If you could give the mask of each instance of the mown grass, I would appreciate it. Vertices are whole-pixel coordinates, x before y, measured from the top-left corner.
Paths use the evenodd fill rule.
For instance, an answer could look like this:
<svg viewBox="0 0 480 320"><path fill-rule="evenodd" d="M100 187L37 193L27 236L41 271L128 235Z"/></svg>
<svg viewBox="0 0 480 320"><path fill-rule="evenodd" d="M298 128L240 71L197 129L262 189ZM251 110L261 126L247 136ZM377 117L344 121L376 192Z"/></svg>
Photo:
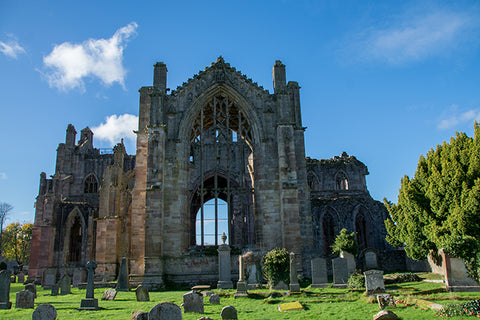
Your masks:
<svg viewBox="0 0 480 320"><path fill-rule="evenodd" d="M332 288L316 289L304 288L300 294L287 295L283 292L277 292L273 293L265 289L261 290L249 291L249 298L233 298L234 290L213 290L222 297L220 305L213 305L208 303L208 297L205 297L205 314L201 315L194 313L183 314L183 319L194 320L204 316L217 320L221 319L220 314L222 308L227 305L233 305L238 311L239 319L265 320L270 319L371 319L379 310L378 305L372 299L365 296L363 291ZM99 305L104 309L97 311L78 311L81 299L85 298L85 290L72 289L72 294L65 296L50 296L50 290L43 290L39 285L35 305L50 303L56 307L58 314L57 319L130 319L132 311L142 310L147 312L158 303L165 301L172 302L180 306L182 302L182 295L187 291L150 292L150 302L137 302L134 291L118 293L114 301L102 301L101 297L105 289L95 289L95 297L99 299ZM389 308L403 319L440 319L434 315L435 311L413 305L414 299L421 299L443 304L468 300L480 298L480 293L456 293L442 292L443 284L438 283L413 282L386 286L388 293L393 294L399 300L408 301L407 305L397 304L397 308ZM25 288L20 284L11 284L10 300L13 306L11 310L0 310L0 319L8 319L19 320L32 318L33 309L15 309L15 293ZM297 311L279 312L277 304L298 301L304 306L305 311ZM452 319L465 319L468 317L452 317Z"/></svg>

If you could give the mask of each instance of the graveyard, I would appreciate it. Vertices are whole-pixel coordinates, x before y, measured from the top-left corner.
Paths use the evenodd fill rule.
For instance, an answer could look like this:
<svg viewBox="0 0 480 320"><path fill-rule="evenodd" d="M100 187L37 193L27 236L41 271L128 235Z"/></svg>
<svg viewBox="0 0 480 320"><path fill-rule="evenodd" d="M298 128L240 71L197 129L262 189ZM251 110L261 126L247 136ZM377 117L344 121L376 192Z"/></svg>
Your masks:
<svg viewBox="0 0 480 320"><path fill-rule="evenodd" d="M131 319L132 312L141 311L148 312L156 305L162 302L172 302L181 309L182 319L191 320L206 317L213 319L222 319L221 312L225 306L232 306L238 311L238 319L370 319L381 310L374 295L368 296L363 289L336 288L331 284L324 288L312 288L308 282L301 282L301 291L290 294L288 290L271 290L267 288L248 290L247 296L234 298L237 289L216 289L210 290L219 296L219 303L211 302L209 295L202 296L204 314L194 312L184 313L183 302L183 295L191 290L187 287L172 291L149 292L149 301L137 301L135 290L131 287L129 291L117 291L114 300L102 300L102 296L108 288L95 288L94 293L100 309L93 311L78 309L86 295L86 289L72 288L70 294L60 295L52 295L52 291L36 286L37 296L34 301L34 307L44 304L52 304L57 310L57 319ZM436 307L452 303L459 303L480 298L480 292L449 292L441 281L442 277L431 273L419 273L421 281L398 283L391 283L386 279L398 278L398 274L385 274L385 292L392 296L396 306L389 306L384 309L392 311L402 319L436 319ZM33 308L15 308L16 295L26 287L20 283L12 283L10 289L11 309L0 310L0 319L32 319ZM279 305L298 301L303 310L279 311ZM465 319L465 316L458 316L451 319Z"/></svg>

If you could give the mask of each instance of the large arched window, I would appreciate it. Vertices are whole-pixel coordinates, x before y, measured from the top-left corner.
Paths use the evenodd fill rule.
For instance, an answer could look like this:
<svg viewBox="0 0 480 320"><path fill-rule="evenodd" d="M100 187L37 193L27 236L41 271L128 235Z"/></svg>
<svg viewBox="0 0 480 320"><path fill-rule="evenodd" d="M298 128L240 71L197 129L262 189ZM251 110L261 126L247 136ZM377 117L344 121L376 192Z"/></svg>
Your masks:
<svg viewBox="0 0 480 320"><path fill-rule="evenodd" d="M355 228L357 240L359 247L364 249L368 247L369 246L368 235L368 231L367 222L364 210L361 206L355 218Z"/></svg>
<svg viewBox="0 0 480 320"><path fill-rule="evenodd" d="M220 238L223 232L227 234L229 244L248 244L253 242L253 182L254 176L253 137L250 125L245 114L230 97L224 94L220 94L213 97L204 105L200 108L191 128L189 162L190 174L194 183L192 187L191 218L191 245L217 245L222 243ZM215 226L214 230L209 226Z"/></svg>
<svg viewBox="0 0 480 320"><path fill-rule="evenodd" d="M98 185L97 180L93 174L89 174L85 179L84 184L84 193L96 193L98 190Z"/></svg>
<svg viewBox="0 0 480 320"><path fill-rule="evenodd" d="M76 215L74 218L72 226L71 225L69 244L69 249L68 262L81 262L82 242L82 225L80 220L80 216Z"/></svg>

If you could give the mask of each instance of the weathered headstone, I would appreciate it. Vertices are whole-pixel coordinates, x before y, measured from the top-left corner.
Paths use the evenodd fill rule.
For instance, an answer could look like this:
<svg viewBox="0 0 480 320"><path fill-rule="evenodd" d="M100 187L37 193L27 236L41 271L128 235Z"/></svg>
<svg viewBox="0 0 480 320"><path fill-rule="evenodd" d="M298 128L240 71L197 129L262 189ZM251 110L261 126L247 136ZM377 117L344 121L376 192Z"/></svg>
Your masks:
<svg viewBox="0 0 480 320"><path fill-rule="evenodd" d="M399 319L397 315L391 311L387 310L382 310L373 316L373 319L376 320L394 320Z"/></svg>
<svg viewBox="0 0 480 320"><path fill-rule="evenodd" d="M23 289L31 291L34 295L34 298L37 298L37 294L36 285L33 283L27 283L26 285L25 283L25 288Z"/></svg>
<svg viewBox="0 0 480 320"><path fill-rule="evenodd" d="M191 291L183 295L183 301L184 313L192 312L197 313L204 313L204 306L203 295L200 294L194 291Z"/></svg>
<svg viewBox="0 0 480 320"><path fill-rule="evenodd" d="M147 312L139 311L135 311L137 312L132 312L132 318L131 316L130 320L148 320L148 314Z"/></svg>
<svg viewBox="0 0 480 320"><path fill-rule="evenodd" d="M51 296L57 296L59 293L59 286L60 285L56 284L52 286L51 289Z"/></svg>
<svg viewBox="0 0 480 320"><path fill-rule="evenodd" d="M147 288L139 284L135 290L136 296L137 301L150 301L149 297L149 293Z"/></svg>
<svg viewBox="0 0 480 320"><path fill-rule="evenodd" d="M21 272L17 274L18 282L19 283L24 283L25 281L25 274L22 272Z"/></svg>
<svg viewBox="0 0 480 320"><path fill-rule="evenodd" d="M470 277L464 263L461 259L457 258L445 253L444 249L441 249L439 253L442 258L443 273L445 277L445 282L448 290L451 291L461 292L462 291L475 292L479 292L480 288L479 283Z"/></svg>
<svg viewBox="0 0 480 320"><path fill-rule="evenodd" d="M167 302L163 302L159 304L158 304L152 308L148 314L148 319L151 320L180 320L182 319L182 315L181 308L173 303Z"/></svg>
<svg viewBox="0 0 480 320"><path fill-rule="evenodd" d="M295 253L291 252L290 255L290 282L289 289L290 287L290 292L299 292L300 290L300 286L298 280L297 272L296 259Z"/></svg>
<svg viewBox="0 0 480 320"><path fill-rule="evenodd" d="M81 304L80 308L77 309L81 310L96 310L100 309L98 306L98 299L94 298L94 273L96 266L97 266L95 261L91 260L87 263L88 275L87 280L86 297L86 298L81 300Z"/></svg>
<svg viewBox="0 0 480 320"><path fill-rule="evenodd" d="M36 307L32 315L32 320L55 320L57 316L57 311L55 307L53 305L49 304L42 304Z"/></svg>
<svg viewBox="0 0 480 320"><path fill-rule="evenodd" d="M103 294L102 299L102 300L113 301L115 299L117 292L115 289L109 288L111 289L106 289Z"/></svg>
<svg viewBox="0 0 480 320"><path fill-rule="evenodd" d="M128 283L128 279L127 262L125 257L123 257L121 261L121 262L117 283L116 290L119 291L127 291L129 290Z"/></svg>
<svg viewBox="0 0 480 320"><path fill-rule="evenodd" d="M58 287L60 288L60 295L64 295L71 294L71 278L66 274L64 274L58 283Z"/></svg>
<svg viewBox="0 0 480 320"><path fill-rule="evenodd" d="M371 250L364 252L364 266L365 270L376 269L378 269L378 260L376 252L372 250Z"/></svg>
<svg viewBox="0 0 480 320"><path fill-rule="evenodd" d="M1 270L0 273L0 309L11 309L11 304L12 304L9 299L10 295L10 272L6 270Z"/></svg>
<svg viewBox="0 0 480 320"><path fill-rule="evenodd" d="M45 289L49 289L56 284L56 269L50 268L45 271L44 285L43 283L44 290Z"/></svg>
<svg viewBox="0 0 480 320"><path fill-rule="evenodd" d="M132 318L131 316L130 320L148 320L148 314L147 312L139 311L135 311L137 312L132 312Z"/></svg>
<svg viewBox="0 0 480 320"><path fill-rule="evenodd" d="M16 293L16 299L15 308L34 308L34 294L28 290L24 289Z"/></svg>
<svg viewBox="0 0 480 320"><path fill-rule="evenodd" d="M214 294L209 297L209 303L214 304L220 304L220 297L216 294Z"/></svg>
<svg viewBox="0 0 480 320"><path fill-rule="evenodd" d="M230 306L226 306L222 309L221 314L222 320L229 319L238 319L237 315L237 311L234 307L229 305Z"/></svg>
<svg viewBox="0 0 480 320"><path fill-rule="evenodd" d="M230 253L231 249L226 243L225 245L226 237L225 233L223 233L222 238L223 244L219 245L218 250L217 248L218 254L219 278L219 280L217 283L217 289L233 289L233 283L231 280L231 260Z"/></svg>
<svg viewBox="0 0 480 320"><path fill-rule="evenodd" d="M270 289L277 290L289 290L289 286L283 281L279 281L273 288Z"/></svg>
<svg viewBox="0 0 480 320"><path fill-rule="evenodd" d="M347 265L347 269L348 277L353 274L356 268L355 257L350 253L343 251L342 251L340 255L341 258L345 259Z"/></svg>
<svg viewBox="0 0 480 320"><path fill-rule="evenodd" d="M311 288L323 288L328 286L328 279L327 270L326 259L322 258L315 258L311 260L312 276L312 281Z"/></svg>
<svg viewBox="0 0 480 320"><path fill-rule="evenodd" d="M248 293L247 292L247 283L245 280L245 267L244 260L242 255L240 255L239 258L239 279L237 283L237 291L234 295L234 298L241 297L247 297Z"/></svg>
<svg viewBox="0 0 480 320"><path fill-rule="evenodd" d="M381 270L369 270L364 272L365 278L365 285L367 294L384 293L385 289L383 277L383 271Z"/></svg>
<svg viewBox="0 0 480 320"><path fill-rule="evenodd" d="M347 267L347 263L346 259L338 258L336 258L332 260L333 270L333 281L335 286L346 286L349 277L348 274Z"/></svg>
<svg viewBox="0 0 480 320"><path fill-rule="evenodd" d="M386 308L387 307L396 307L396 304L394 299L392 295L388 294L379 294L381 295L377 295L377 299L379 307L382 310Z"/></svg>
<svg viewBox="0 0 480 320"><path fill-rule="evenodd" d="M256 264L252 264L247 266L247 275L248 275L246 280L247 280L248 289L254 289L257 285L258 281L257 280L257 268Z"/></svg>
<svg viewBox="0 0 480 320"><path fill-rule="evenodd" d="M73 287L78 287L79 283L84 282L84 274L83 270L77 269L75 269L73 273Z"/></svg>

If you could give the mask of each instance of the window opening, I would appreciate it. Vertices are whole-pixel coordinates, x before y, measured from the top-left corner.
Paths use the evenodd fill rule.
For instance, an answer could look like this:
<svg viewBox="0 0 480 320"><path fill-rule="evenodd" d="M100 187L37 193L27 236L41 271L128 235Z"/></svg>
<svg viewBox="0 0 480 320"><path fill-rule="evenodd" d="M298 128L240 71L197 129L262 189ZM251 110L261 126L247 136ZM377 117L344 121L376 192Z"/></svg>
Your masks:
<svg viewBox="0 0 480 320"><path fill-rule="evenodd" d="M98 189L98 186L97 181L94 175L93 174L89 174L85 180L84 187L84 193L96 193Z"/></svg>
<svg viewBox="0 0 480 320"><path fill-rule="evenodd" d="M221 199L217 199L217 218L215 218L215 199L211 199L204 204L203 224L202 224L201 209L198 210L196 217L196 241L197 245L201 245L202 229L202 225L203 225L204 245L213 245L222 243L221 237L224 232L227 236L227 244L229 240L228 223L228 203Z"/></svg>

